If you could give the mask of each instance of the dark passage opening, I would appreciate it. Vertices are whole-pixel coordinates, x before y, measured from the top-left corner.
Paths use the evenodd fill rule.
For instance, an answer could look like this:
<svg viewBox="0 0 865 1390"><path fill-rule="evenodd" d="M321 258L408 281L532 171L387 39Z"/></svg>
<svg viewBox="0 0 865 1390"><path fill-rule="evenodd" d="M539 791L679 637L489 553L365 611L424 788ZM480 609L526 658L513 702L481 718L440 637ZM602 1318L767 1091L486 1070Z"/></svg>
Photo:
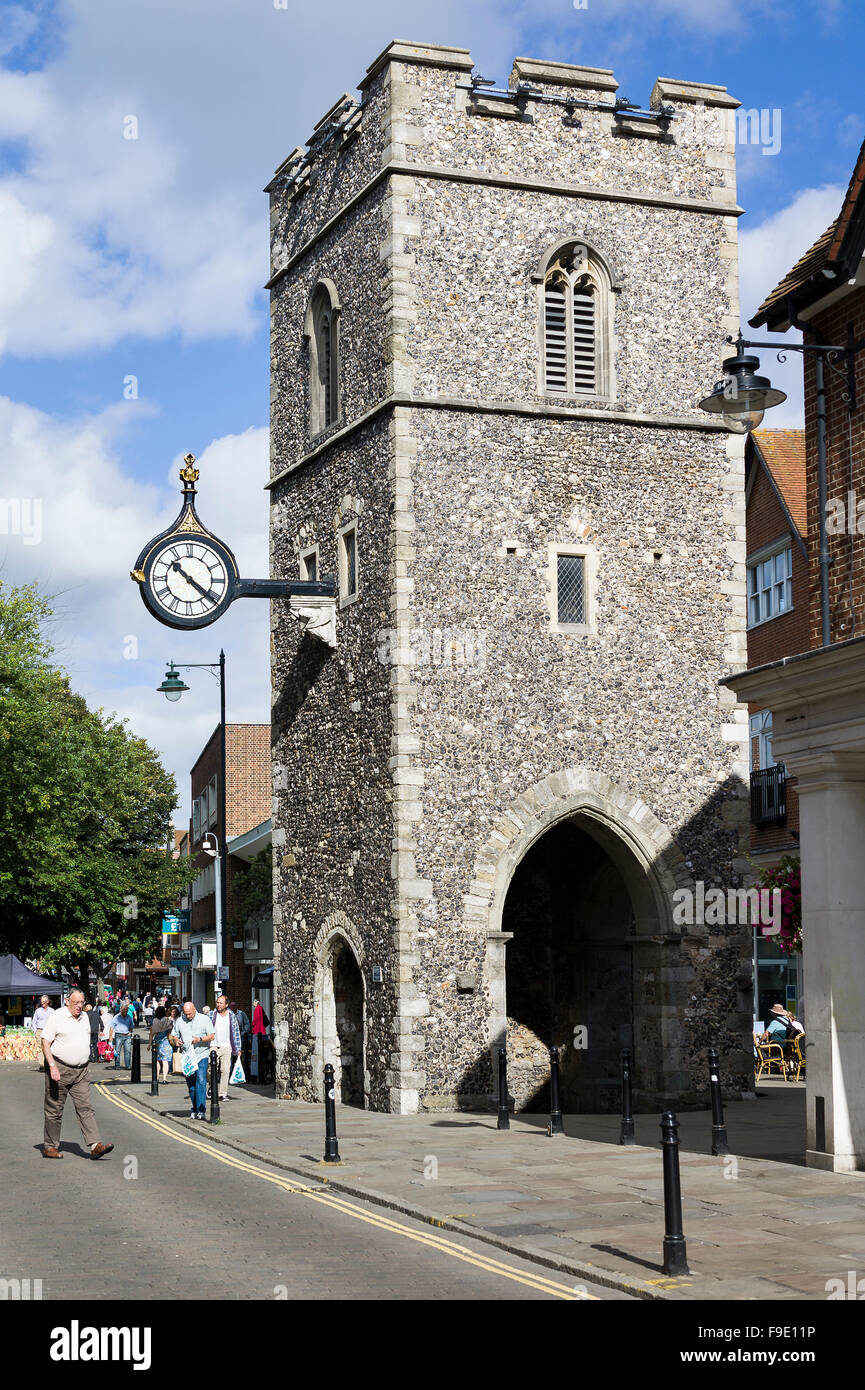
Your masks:
<svg viewBox="0 0 865 1390"><path fill-rule="evenodd" d="M364 1107L363 1062L363 985L361 975L353 954L346 945L335 954L333 965L333 980L335 1011L335 1022L339 1051L339 1062L341 1074L340 1098L342 1104Z"/></svg>
<svg viewBox="0 0 865 1390"><path fill-rule="evenodd" d="M559 1046L562 1108L572 1113L613 1113L620 1107L620 1050L633 1044L632 949L627 939L634 933L634 912L624 879L606 850L574 819L551 827L525 856L514 873L505 902L502 930L513 933L506 955L506 988L508 1023L509 1087L519 1110L542 1111L549 1108L549 1046Z"/></svg>

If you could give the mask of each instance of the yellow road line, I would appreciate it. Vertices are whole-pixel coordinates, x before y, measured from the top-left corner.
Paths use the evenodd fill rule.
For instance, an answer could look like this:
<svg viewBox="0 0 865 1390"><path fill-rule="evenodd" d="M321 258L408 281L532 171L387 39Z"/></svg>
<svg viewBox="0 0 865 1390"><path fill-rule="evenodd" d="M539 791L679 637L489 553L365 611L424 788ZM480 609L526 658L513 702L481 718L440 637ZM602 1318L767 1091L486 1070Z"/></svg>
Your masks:
<svg viewBox="0 0 865 1390"><path fill-rule="evenodd" d="M325 1192L279 1176L231 1154L219 1152L212 1143L198 1140L179 1132L176 1127L145 1114L140 1106L129 1103L113 1095L103 1085L97 1084L95 1088L99 1094L136 1119L172 1139L236 1169L264 1180L290 1193L302 1196L392 1234L396 1234L476 1266L485 1272L498 1275L558 1298L570 1301L589 1300L598 1301L598 1296L579 1292L572 1286L567 1286L538 1274L517 1271L494 1258L471 1251L449 1239L426 1232L413 1231L400 1222L376 1212L366 1212L331 1191Z"/></svg>

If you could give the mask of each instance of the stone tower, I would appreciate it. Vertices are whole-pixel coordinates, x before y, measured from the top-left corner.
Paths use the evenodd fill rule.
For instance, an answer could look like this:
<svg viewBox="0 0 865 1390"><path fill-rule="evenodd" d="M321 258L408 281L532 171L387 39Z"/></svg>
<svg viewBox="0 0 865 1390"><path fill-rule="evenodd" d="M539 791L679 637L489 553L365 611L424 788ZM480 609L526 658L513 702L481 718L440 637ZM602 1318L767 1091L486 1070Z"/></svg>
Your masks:
<svg viewBox="0 0 865 1390"><path fill-rule="evenodd" d="M272 180L272 576L338 576L335 650L305 634L285 604L273 603L274 911L279 1091L320 1099L324 1062L334 1062L342 1101L398 1112L490 1104L495 1046L508 1036L511 1088L520 1107L546 1104L549 1045L561 1046L564 1108L602 1111L618 1104L619 1047L634 1047L637 1106L705 1103L705 1046L719 1047L728 1094L751 1088L750 926L676 922L676 890L741 884L747 818L747 714L717 682L745 662L743 443L697 407L717 373L725 335L738 329L733 101L722 88L659 78L646 111L618 102L611 71L517 58L507 90L474 83L467 50L394 42L370 65L356 98L341 97Z"/></svg>

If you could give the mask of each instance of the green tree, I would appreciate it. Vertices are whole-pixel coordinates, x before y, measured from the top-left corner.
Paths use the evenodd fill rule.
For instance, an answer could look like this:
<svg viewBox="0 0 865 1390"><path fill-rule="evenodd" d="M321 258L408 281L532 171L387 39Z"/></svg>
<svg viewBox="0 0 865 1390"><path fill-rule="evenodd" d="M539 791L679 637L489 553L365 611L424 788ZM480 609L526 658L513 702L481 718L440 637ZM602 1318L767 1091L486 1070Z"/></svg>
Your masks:
<svg viewBox="0 0 865 1390"><path fill-rule="evenodd" d="M65 674L51 664L51 648L43 633L51 607L33 585L15 590L0 582L0 949L40 959L49 967L63 966L86 981L90 966L99 977L112 960L151 955L159 946L162 909L173 902L187 881L187 867L171 858L171 815L177 804L176 784L151 747L129 731L125 721L91 710L71 688Z"/></svg>
<svg viewBox="0 0 865 1390"><path fill-rule="evenodd" d="M272 911L273 867L272 845L268 847L251 860L246 870L233 878L229 913L230 925L235 928L240 928L250 919Z"/></svg>

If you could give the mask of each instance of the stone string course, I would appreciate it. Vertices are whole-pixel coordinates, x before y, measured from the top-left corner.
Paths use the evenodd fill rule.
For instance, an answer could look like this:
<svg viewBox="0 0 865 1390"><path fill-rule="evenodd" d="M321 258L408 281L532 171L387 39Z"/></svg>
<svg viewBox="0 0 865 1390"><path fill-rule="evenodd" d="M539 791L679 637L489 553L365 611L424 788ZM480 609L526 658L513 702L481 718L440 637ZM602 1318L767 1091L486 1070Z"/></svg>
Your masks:
<svg viewBox="0 0 865 1390"><path fill-rule="evenodd" d="M743 461L740 438L661 425L662 416L700 415L696 403L717 375L724 335L738 322L734 164L728 100L717 115L723 144L632 139L612 134L607 116L583 112L579 130L563 129L561 108L532 107L532 123L471 115L458 88L467 68L444 52L397 44L370 78L361 130L347 150L325 152L309 190L293 200L273 188L274 270L309 246L273 287L272 575L296 576L300 546L319 543L322 574L337 573L337 525L357 515L360 600L338 612L338 650L319 648L273 604L274 893L281 1090L321 1098L322 1001L328 991L326 921L346 921L345 941L363 942L366 1104L403 1112L488 1103L493 1083L490 1054L507 1020L501 904L517 857L558 816L581 813L612 829L625 851L635 912L637 1090L646 1103L703 1101L706 1045L720 1047L728 1092L751 1088L748 927L672 929L671 890L694 881L737 886L745 873L747 718L717 681L745 661ZM657 426L412 406L412 398L458 397L490 407L517 399L539 402L536 262L553 241L585 238L614 265L616 399L591 405L658 416ZM338 213L388 159L640 191L716 201L718 215L391 173L340 217ZM309 294L325 276L339 290L341 417L322 438L309 436L308 350L301 332ZM592 631L582 637L550 630L550 546L586 545L596 560ZM516 1072L538 1069L540 1039L514 1034ZM395 392L405 401L328 444L328 440ZM458 660L435 656L454 638Z"/></svg>

